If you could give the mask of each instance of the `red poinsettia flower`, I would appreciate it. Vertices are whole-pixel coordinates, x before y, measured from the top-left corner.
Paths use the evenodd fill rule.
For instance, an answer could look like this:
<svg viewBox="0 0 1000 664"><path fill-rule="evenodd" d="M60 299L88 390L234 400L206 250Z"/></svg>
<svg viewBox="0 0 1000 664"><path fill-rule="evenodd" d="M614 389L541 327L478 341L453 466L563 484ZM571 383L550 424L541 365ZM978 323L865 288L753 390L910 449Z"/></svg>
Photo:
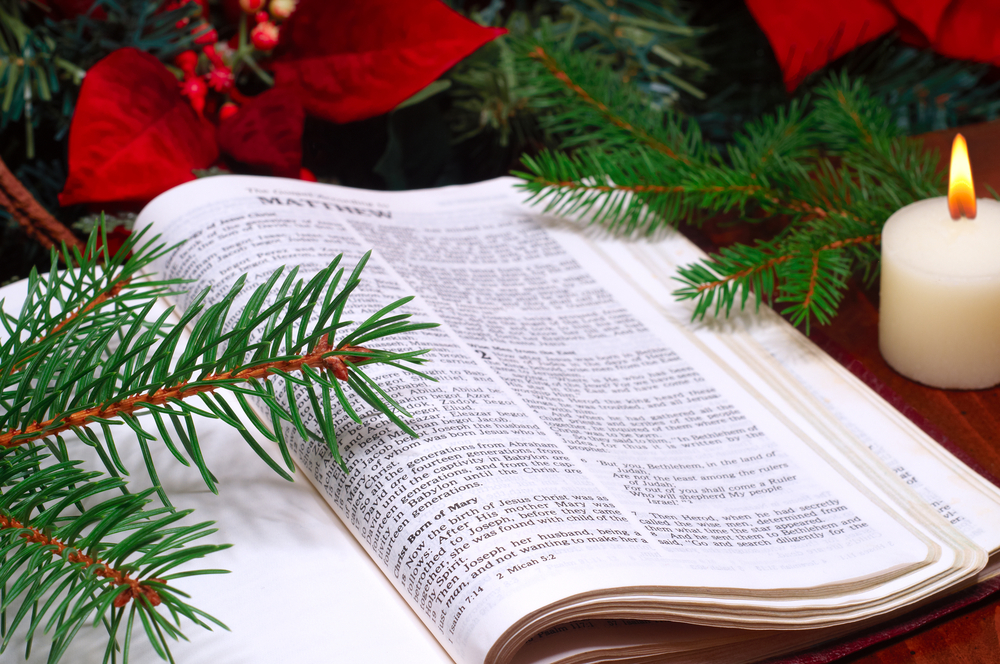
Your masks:
<svg viewBox="0 0 1000 664"><path fill-rule="evenodd" d="M450 10L438 0L413 0L405 5L384 0L300 0L290 18L282 25L280 53L273 64L277 82L273 91L247 99L230 90L233 97L244 102L238 112L227 106L217 128L202 116L207 86L220 90L231 84L231 72L219 68L214 49L203 49L214 65L206 84L183 58L178 63L186 79L180 83L157 58L131 48L116 51L91 68L83 82L69 136L69 175L59 201L64 205L83 202L145 201L194 177L191 171L211 167L222 152L259 172L294 177L301 173L301 137L305 112L342 123L385 113L427 85L462 58L504 31L484 28Z"/></svg>
<svg viewBox="0 0 1000 664"><path fill-rule="evenodd" d="M836 3L825 0L747 0L748 7L770 42L783 72L786 87L790 92L809 74L853 49L895 29L907 42L920 46L927 46L948 57L1000 65L1000 43L996 28L1000 12L1000 0L840 0Z"/></svg>
<svg viewBox="0 0 1000 664"><path fill-rule="evenodd" d="M198 114L182 94L177 80L161 62L151 55L132 48L125 48L112 53L89 70L80 92L69 135L69 175L59 201L63 205L85 202L147 201L169 188L193 179L192 169L205 168L218 158L214 126Z"/></svg>
<svg viewBox="0 0 1000 664"><path fill-rule="evenodd" d="M482 27L451 10L439 0L410 0L404 3L393 0L299 0L293 13L281 26L280 41L273 64L276 87L296 96L310 114L337 122L348 122L385 113L426 86L466 56L506 30Z"/></svg>

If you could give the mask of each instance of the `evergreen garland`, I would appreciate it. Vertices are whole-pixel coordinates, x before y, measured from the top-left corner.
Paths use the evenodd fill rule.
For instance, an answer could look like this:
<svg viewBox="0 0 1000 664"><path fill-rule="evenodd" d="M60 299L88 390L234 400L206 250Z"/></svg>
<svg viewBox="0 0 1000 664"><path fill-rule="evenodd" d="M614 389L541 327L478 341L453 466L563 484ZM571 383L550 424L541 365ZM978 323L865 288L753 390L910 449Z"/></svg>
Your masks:
<svg viewBox="0 0 1000 664"><path fill-rule="evenodd" d="M678 298L696 300L694 315L728 314L737 303L778 302L794 324L828 323L835 313L852 272L875 275L881 226L892 212L908 203L943 193L943 177L935 172L936 156L923 151L918 141L904 138L888 109L859 81L835 75L814 89L813 96L790 104L745 125L722 150L705 141L698 123L673 111L656 110L639 91L622 83L620 76L578 53L566 52L551 42L521 44L523 78L535 81L534 104L550 110L546 126L572 153L547 151L524 160L523 186L534 200L561 214L585 214L619 232L652 231L664 225L697 221L707 214L733 212L750 223L778 215L788 219L786 229L768 241L730 247L702 262L680 269Z"/></svg>
<svg viewBox="0 0 1000 664"><path fill-rule="evenodd" d="M655 107L675 106L684 95L700 99L706 97L700 86L710 68L700 56L702 38L712 30L692 25L687 6L677 1L623 0L609 3L596 0L544 0L537 2L495 0L479 10L466 8L470 3L453 0L448 3L483 25L505 28L509 34L487 44L448 72L444 79L448 84L445 114L457 156L461 161L461 182L475 181L509 173L523 152L535 153L550 142L538 124L545 111L529 103L532 89L531 81L520 78L511 43L531 37L543 30L566 49L581 53L619 73L628 83L643 92Z"/></svg>

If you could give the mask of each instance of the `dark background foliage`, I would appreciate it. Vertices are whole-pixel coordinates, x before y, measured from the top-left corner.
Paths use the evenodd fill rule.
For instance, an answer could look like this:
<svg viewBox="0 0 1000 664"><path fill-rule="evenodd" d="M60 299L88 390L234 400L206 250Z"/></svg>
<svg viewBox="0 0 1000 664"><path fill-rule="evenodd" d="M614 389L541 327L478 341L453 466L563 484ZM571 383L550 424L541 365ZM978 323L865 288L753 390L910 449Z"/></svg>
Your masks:
<svg viewBox="0 0 1000 664"><path fill-rule="evenodd" d="M449 0L451 7L484 24L508 28L509 35L487 44L444 75L424 99L379 116L343 125L308 117L303 134L303 164L322 181L372 189L412 189L464 183L498 176L518 167L520 157L553 144L521 96L520 82L510 76L510 50L503 40L529 35L543 26L571 40L573 46L609 63L648 95L651 104L673 108L698 122L709 140L722 147L743 123L805 94L811 84L840 69L863 79L892 112L898 125L908 135L994 119L1000 112L1000 76L993 66L952 60L902 43L894 33L864 45L812 75L791 97L785 90L779 65L765 36L742 0L631 2L621 0L607 6L583 0ZM58 102L33 116L34 158L26 158L25 118L2 118L0 157L43 205L68 226L96 210L81 206L60 208L56 197L66 178L67 127L72 113L72 90L66 88ZM653 16L681 27L683 34L658 35L658 40L686 58L679 65L667 61L604 28L615 9ZM87 35L98 33L109 48L123 39L123 25L135 22L142 0L112 3L122 8L120 24L110 26L87 19L90 32L47 21L46 28L78 55L80 67L89 67L102 52ZM48 253L32 242L8 215L0 211L0 284L25 276L32 266L48 270ZM176 39L163 38L146 45L152 51L177 50ZM246 95L261 92L258 79L238 81Z"/></svg>

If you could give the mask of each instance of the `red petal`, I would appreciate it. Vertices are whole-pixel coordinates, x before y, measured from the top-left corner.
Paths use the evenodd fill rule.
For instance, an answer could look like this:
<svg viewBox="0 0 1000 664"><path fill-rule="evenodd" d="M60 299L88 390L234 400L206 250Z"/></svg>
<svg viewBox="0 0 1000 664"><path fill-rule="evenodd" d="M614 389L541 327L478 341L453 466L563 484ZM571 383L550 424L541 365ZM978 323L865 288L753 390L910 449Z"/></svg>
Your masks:
<svg viewBox="0 0 1000 664"><path fill-rule="evenodd" d="M131 48L116 50L92 67L84 80L70 130L69 145L69 175L59 201L62 205L100 201L147 201L170 188L193 179L192 169L208 168L218 156L213 126L197 114L181 93L177 80L154 56Z"/></svg>
<svg viewBox="0 0 1000 664"><path fill-rule="evenodd" d="M293 14L281 27L281 40L277 58L273 63L277 87L296 95L309 113L337 122L349 122L385 113L423 88L464 57L505 31L482 27L454 12L438 0L413 0L406 2L391 0L300 0Z"/></svg>
<svg viewBox="0 0 1000 664"><path fill-rule="evenodd" d="M747 5L756 20L767 36L783 71L786 87L790 92L809 74L851 50L891 30L897 23L896 14L878 0L848 0L811 2L803 0L747 0Z"/></svg>
<svg viewBox="0 0 1000 664"><path fill-rule="evenodd" d="M238 161L273 175L294 178L299 175L302 157L302 136L305 113L299 101L293 96L281 90L271 89L250 99L234 115L220 122L218 133L218 143L222 151Z"/></svg>
<svg viewBox="0 0 1000 664"><path fill-rule="evenodd" d="M966 0L962 2L955 2L943 16L933 47L938 52L949 57L988 63L1000 67L1000 33L997 29L997 19L1000 14L1000 0Z"/></svg>

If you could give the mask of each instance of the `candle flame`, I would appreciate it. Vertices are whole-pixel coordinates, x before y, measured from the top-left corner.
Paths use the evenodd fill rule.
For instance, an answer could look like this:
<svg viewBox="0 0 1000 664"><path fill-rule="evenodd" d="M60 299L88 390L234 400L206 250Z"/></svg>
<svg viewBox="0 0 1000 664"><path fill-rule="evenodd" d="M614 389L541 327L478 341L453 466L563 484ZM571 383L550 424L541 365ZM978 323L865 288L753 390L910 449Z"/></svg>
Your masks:
<svg viewBox="0 0 1000 664"><path fill-rule="evenodd" d="M950 169L948 193L948 205L952 219L957 220L961 217L972 219L976 218L977 206L966 140L962 134L957 134L953 142Z"/></svg>

